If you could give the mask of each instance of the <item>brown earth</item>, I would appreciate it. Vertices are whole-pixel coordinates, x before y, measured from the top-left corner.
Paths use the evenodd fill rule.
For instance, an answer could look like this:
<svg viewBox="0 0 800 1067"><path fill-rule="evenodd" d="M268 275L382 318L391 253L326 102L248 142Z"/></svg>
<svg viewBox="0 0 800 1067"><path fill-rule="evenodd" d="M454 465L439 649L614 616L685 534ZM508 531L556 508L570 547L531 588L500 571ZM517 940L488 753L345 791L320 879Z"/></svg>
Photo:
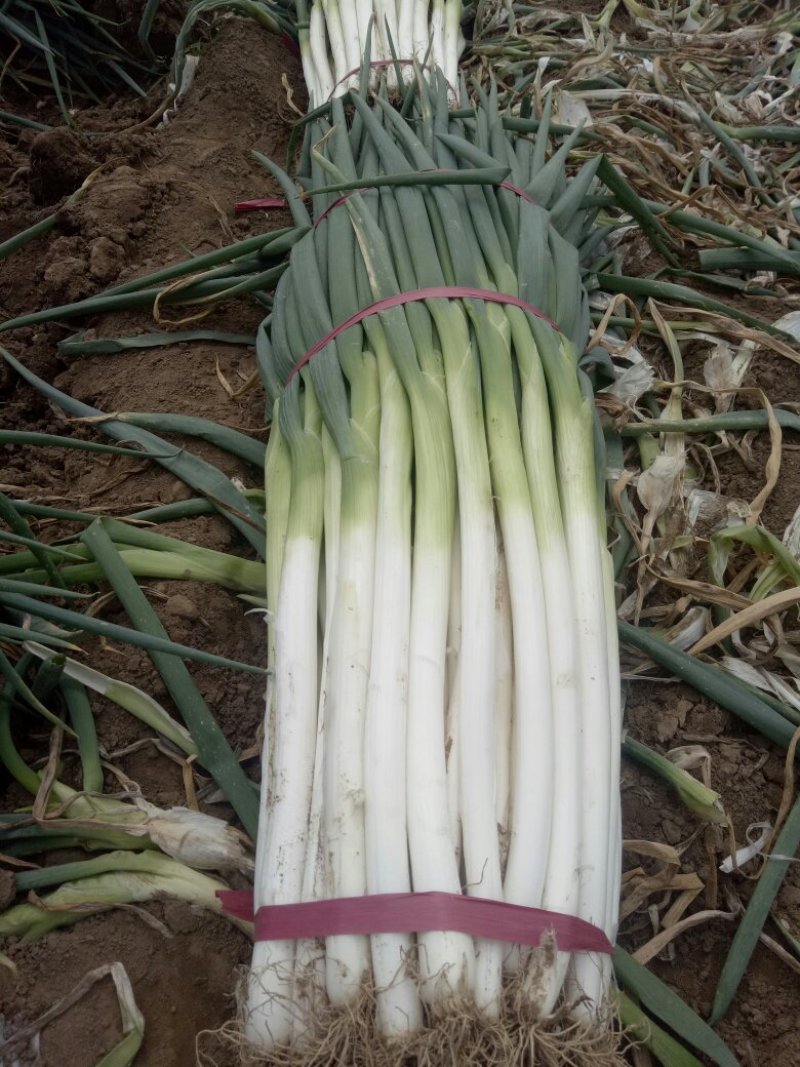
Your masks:
<svg viewBox="0 0 800 1067"><path fill-rule="evenodd" d="M254 148L283 162L292 114L281 79L285 72L302 108L300 67L281 42L247 21L224 19L205 48L194 89L167 128L139 127L160 100L161 86L144 102L123 101L76 116L80 129L113 131L91 139L60 129L38 135L8 128L0 152L0 241L49 214L94 168L104 164L84 199L64 212L56 231L0 262L0 315L9 316L76 299L163 265L283 223L281 217L233 216L233 201L277 191L250 153ZM250 957L247 939L223 920L171 902L142 909L164 924L156 929L134 911L109 911L52 934L39 943L5 948L18 967L16 978L0 966L0 1001L8 1029L31 1020L71 989L89 969L120 959L127 970L148 1025L138 1067L187 1067L195 1062L197 1036L231 1018L237 969ZM166 411L197 414L264 436L264 398L258 389L231 400L217 374L237 385L253 371L253 349L207 342L173 345L112 356L62 358L55 345L75 328L67 324L20 329L8 336L7 347L58 387L105 410ZM631 734L660 750L697 740L711 753L713 779L741 841L749 823L775 816L783 781L782 755L718 708L682 686L635 679L629 686L627 721ZM0 487L38 502L114 514L187 497L187 489L166 471L129 457L89 457L81 452L1 447ZM796 1065L800 996L797 976L762 945L720 1032L748 1067ZM231 595L204 584L151 582L149 595L174 639L257 664L265 661L263 623ZM91 1067L119 1036L118 1014L109 980L42 1032L42 1062L49 1067ZM148 736L146 730L111 704L97 699L98 731L109 756L157 804L186 802L180 769L147 743L128 749ZM715 919L678 939L673 959L654 960L654 970L701 1013L707 1013L734 926ZM193 665L191 672L233 746L246 755L254 776L263 687L257 676ZM699 826L658 779L626 762L623 779L625 836L677 845L689 839ZM68 422L0 365L3 426L72 434L89 432ZM108 646L93 653L93 662L170 704L144 652ZM800 399L798 367L774 355L760 354L750 377L776 401ZM197 518L168 525L163 532L212 547L248 555L248 548L221 519ZM766 454L759 439L749 467L733 452L718 459L724 492L750 499L758 490ZM799 453L786 450L783 477L767 508L768 524L779 535L798 504ZM116 314L78 324L106 337L154 329L149 310ZM262 312L240 301L211 315L202 326L252 335ZM717 838L711 857L701 834L682 855L684 870L696 870L707 885L728 844ZM259 485L259 472L195 439L190 447L251 487ZM800 931L800 879L794 866L781 893L780 914ZM728 908L731 893L746 901L753 883L735 874L706 906ZM622 942L634 948L650 937L646 910L625 921ZM37 726L18 743L29 760L45 755L47 738ZM204 1039L203 1047L220 1067L235 1063L234 1051L218 1041ZM22 793L8 785L5 807L23 803Z"/></svg>
<svg viewBox="0 0 800 1067"><path fill-rule="evenodd" d="M0 152L0 241L47 215L101 163L105 165L82 202L67 210L55 233L26 247L0 263L0 310L3 317L76 299L181 259L282 224L282 217L233 216L233 201L278 190L250 153L253 148L284 161L291 117L281 79L285 72L303 106L299 65L281 42L253 23L225 19L205 49L192 94L169 125L89 139L59 128L36 136L9 128ZM175 902L146 907L165 925L155 930L134 911L108 911L32 945L16 945L7 950L19 969L16 978L0 966L0 1002L8 1031L44 1012L93 968L117 960L124 964L147 1022L145 1042L136 1062L144 1067L186 1067L195 1062L197 1034L215 1029L232 1016L237 972L250 956L249 939L224 920ZM73 330L56 325L17 331L2 340L35 371L73 395L106 410L167 411L201 415L265 438L263 396L254 390L233 401L221 386L218 371L236 388L254 369L253 349L203 342L132 352L122 357L77 357L71 364L57 353L56 344ZM0 483L16 495L59 506L116 514L192 495L169 471L128 457L91 457L74 450L0 449ZM148 583L150 597L174 639L254 664L265 664L265 629L259 615L248 615L236 597L209 584L161 581ZM91 1067L120 1038L119 1015L110 978L102 981L86 998L43 1030L41 1062L49 1067ZM115 765L140 785L147 799L161 805L187 803L180 768L148 744L119 755L148 736L148 730L101 698L95 701L99 738ZM256 675L194 665L191 673L236 751L245 754L257 744L264 682ZM3 426L82 434L31 390L1 371ZM109 646L92 652L94 664L171 704L145 652ZM253 555L223 520L201 517L164 525L163 533L220 550ZM117 131L136 124L153 112L164 90L159 84L144 104L126 102L76 116L81 129ZM253 336L263 313L240 302L213 315L202 326ZM192 449L250 487L260 486L260 471L194 439ZM154 328L150 311L106 316L96 323L96 336L120 336ZM232 1048L207 1038L203 1049L222 1067L237 1060ZM26 758L40 757L47 738L33 733L17 740ZM5 781L5 807L24 802L20 791ZM215 803L206 810L230 817L227 806ZM257 778L257 760L250 756L246 764ZM124 621L111 606L107 619Z"/></svg>

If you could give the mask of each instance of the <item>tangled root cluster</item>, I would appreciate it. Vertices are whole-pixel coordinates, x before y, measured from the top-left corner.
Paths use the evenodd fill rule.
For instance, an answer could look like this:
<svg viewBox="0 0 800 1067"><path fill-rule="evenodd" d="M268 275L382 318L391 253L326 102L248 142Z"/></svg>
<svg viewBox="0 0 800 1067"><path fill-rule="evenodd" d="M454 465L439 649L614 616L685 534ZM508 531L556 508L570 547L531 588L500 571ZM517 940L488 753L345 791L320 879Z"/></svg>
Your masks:
<svg viewBox="0 0 800 1067"><path fill-rule="evenodd" d="M266 1050L252 1047L245 1038L243 1020L234 1021L215 1035L237 1045L241 1063L247 1067L474 1067L624 1067L622 1036L610 1018L575 1021L565 1009L545 1021L535 1015L528 998L522 997L511 982L499 1018L492 1020L480 1014L472 1002L449 1003L447 1012L429 1020L425 1028L398 1041L387 1041L377 1030L375 1022L375 993L366 987L357 1002L347 1008L317 1007L313 1029L290 1045ZM200 1060L211 1067L212 1060Z"/></svg>

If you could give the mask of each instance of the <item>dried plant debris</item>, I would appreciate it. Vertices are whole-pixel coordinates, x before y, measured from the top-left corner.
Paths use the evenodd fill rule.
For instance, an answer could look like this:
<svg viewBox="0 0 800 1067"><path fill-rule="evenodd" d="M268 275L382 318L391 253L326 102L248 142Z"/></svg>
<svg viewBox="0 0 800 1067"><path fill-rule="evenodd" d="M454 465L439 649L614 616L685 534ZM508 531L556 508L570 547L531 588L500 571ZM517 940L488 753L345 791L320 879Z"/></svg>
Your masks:
<svg viewBox="0 0 800 1067"><path fill-rule="evenodd" d="M602 149L616 172L670 233L699 254L693 273L715 273L721 269L758 272L746 283L752 288L775 288L775 273L796 276L800 270L796 189L800 160L800 66L798 62L797 15L789 1L754 14L752 4L700 2L682 5L611 0L596 14L560 11L545 5L479 4L471 55L475 74L487 83L496 79L498 90L519 116L543 116L548 100L557 132L581 127L576 157ZM634 273L642 255L640 235L635 229L627 234L622 255Z"/></svg>

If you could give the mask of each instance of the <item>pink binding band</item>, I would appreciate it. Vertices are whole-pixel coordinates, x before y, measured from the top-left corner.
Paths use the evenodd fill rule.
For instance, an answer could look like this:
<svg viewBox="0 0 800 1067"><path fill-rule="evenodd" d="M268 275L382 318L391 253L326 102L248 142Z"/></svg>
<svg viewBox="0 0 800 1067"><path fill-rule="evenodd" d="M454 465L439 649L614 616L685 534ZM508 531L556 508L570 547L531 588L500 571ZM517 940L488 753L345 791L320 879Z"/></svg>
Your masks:
<svg viewBox="0 0 800 1067"><path fill-rule="evenodd" d="M473 937L535 947L539 947L543 935L552 934L560 951L613 954L613 946L602 930L578 917L478 897L437 892L383 894L260 907L254 917L252 892L216 891L224 912L247 921L255 921L255 940L292 940L343 935L366 935L380 933L420 933L436 931L457 931Z"/></svg>
<svg viewBox="0 0 800 1067"><path fill-rule="evenodd" d="M290 33L285 32L281 34L281 40L284 45L293 55L299 59L301 56L300 50L296 40Z"/></svg>
<svg viewBox="0 0 800 1067"><path fill-rule="evenodd" d="M561 332L557 324L539 309L515 296L491 290L462 286L440 286L401 293L381 300L357 312L336 326L308 350L295 365L288 377L287 383L320 351L343 332L370 316L412 302L436 298L455 299L475 299L498 304L514 306L544 321L557 331Z"/></svg>
<svg viewBox="0 0 800 1067"><path fill-rule="evenodd" d="M315 228L336 208L342 205L356 192L361 193L366 192L379 187L363 187L343 194L322 211L313 224ZM520 198L530 203L537 203L525 190L508 181L504 180L499 183L497 187L505 189L512 192ZM433 171L427 170L420 173L440 173L444 174L457 172L442 169ZM251 203L261 203L256 200Z"/></svg>
<svg viewBox="0 0 800 1067"><path fill-rule="evenodd" d="M236 202L234 205L234 210L236 214L259 210L270 210L287 208L287 201L283 198L260 198Z"/></svg>
<svg viewBox="0 0 800 1067"><path fill-rule="evenodd" d="M266 210L283 209L288 207L288 202L283 198L257 198L234 203L234 210L236 214L259 210ZM315 228L336 208L344 203L356 192L365 192L377 187L365 187L343 194L322 211L313 224ZM537 202L525 190L508 181L498 182L498 187L508 190L527 202L532 203ZM435 173L452 173L447 170L442 170Z"/></svg>
<svg viewBox="0 0 800 1067"><path fill-rule="evenodd" d="M508 181L505 180L499 183L499 187L512 192L525 201L530 203L535 204L536 200L520 187Z"/></svg>
<svg viewBox="0 0 800 1067"><path fill-rule="evenodd" d="M356 192L360 193L369 191L368 186L360 189L345 193L328 205L313 222L314 229L336 208L343 204Z"/></svg>

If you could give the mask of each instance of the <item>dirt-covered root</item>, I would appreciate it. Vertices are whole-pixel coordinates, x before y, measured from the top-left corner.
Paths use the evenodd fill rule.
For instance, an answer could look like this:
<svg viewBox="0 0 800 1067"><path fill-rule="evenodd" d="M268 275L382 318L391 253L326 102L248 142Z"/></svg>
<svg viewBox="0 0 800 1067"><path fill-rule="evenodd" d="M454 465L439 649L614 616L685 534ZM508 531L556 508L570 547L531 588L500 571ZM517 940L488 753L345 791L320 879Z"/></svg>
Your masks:
<svg viewBox="0 0 800 1067"><path fill-rule="evenodd" d="M365 988L357 1001L347 1008L317 1007L312 1028L291 1045L264 1050L254 1047L245 1039L243 1020L232 1023L215 1035L237 1045L241 1063L247 1067L624 1067L623 1036L611 1018L590 1022L572 1020L565 1009L546 1021L537 1017L534 1008L512 987L508 990L500 1017L493 1020L481 1015L472 1002L451 1003L447 1010L421 1030L400 1040L388 1041L378 1033L375 1022L375 990Z"/></svg>

